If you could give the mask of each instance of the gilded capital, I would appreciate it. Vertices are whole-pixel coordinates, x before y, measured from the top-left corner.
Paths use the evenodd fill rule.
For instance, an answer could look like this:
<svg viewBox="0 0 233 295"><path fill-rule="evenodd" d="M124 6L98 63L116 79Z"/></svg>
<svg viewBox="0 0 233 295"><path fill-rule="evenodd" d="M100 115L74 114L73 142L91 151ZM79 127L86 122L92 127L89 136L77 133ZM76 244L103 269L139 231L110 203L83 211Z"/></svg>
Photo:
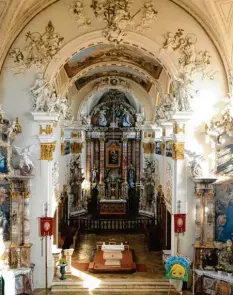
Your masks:
<svg viewBox="0 0 233 295"><path fill-rule="evenodd" d="M172 156L173 160L183 160L184 158L184 142L173 142L172 145Z"/></svg>
<svg viewBox="0 0 233 295"><path fill-rule="evenodd" d="M53 160L53 153L55 150L56 146L56 142L51 142L53 143L41 143L40 158L40 160L46 160L50 161Z"/></svg>
<svg viewBox="0 0 233 295"><path fill-rule="evenodd" d="M26 199L30 197L30 193L28 192L24 192L23 195L24 198Z"/></svg>
<svg viewBox="0 0 233 295"><path fill-rule="evenodd" d="M76 142L72 142L71 145L71 153L78 154L80 154L82 152L83 144L84 143Z"/></svg>
<svg viewBox="0 0 233 295"><path fill-rule="evenodd" d="M64 156L65 154L66 143L64 142L62 142L61 145L61 155Z"/></svg>
<svg viewBox="0 0 233 295"><path fill-rule="evenodd" d="M143 143L144 153L149 154L153 154L155 149L155 144L150 142L148 143Z"/></svg>
<svg viewBox="0 0 233 295"><path fill-rule="evenodd" d="M165 143L163 142L158 143L160 144L161 155L165 155Z"/></svg>

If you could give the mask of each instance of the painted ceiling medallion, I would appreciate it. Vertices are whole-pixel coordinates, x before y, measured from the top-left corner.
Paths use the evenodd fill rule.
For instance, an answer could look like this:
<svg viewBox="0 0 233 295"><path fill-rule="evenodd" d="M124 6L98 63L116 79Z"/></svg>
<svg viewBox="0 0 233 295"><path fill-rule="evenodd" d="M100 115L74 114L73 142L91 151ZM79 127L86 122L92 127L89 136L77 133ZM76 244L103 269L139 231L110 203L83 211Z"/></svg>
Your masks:
<svg viewBox="0 0 233 295"><path fill-rule="evenodd" d="M133 30L138 32L142 32L149 29L149 24L157 17L157 12L154 8L154 4L150 1L145 2L145 3L138 11L131 15L130 10L132 1L128 0L103 0L105 1L92 0L91 8L93 9L95 15L99 20L104 21L107 25L103 31L103 35L110 43L119 44L123 39L126 34L126 30L132 27L133 21L136 16L140 13L142 13L141 22Z"/></svg>
<svg viewBox="0 0 233 295"><path fill-rule="evenodd" d="M15 65L13 69L16 75L24 72L26 70L32 68L41 68L48 63L51 59L56 57L58 52L61 47L64 38L59 35L59 34L55 32L55 28L50 20L45 29L45 32L42 34L38 32L32 32L28 31L26 35L25 46L23 50L19 49L20 48L15 48L10 51L9 55L13 60Z"/></svg>

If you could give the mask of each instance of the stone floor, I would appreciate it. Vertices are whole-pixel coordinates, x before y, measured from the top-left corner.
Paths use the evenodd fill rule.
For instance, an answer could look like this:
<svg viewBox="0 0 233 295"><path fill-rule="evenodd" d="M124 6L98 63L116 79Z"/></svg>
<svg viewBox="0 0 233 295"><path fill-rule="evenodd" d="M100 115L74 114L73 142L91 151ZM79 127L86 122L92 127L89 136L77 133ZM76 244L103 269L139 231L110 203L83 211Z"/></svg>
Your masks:
<svg viewBox="0 0 233 295"><path fill-rule="evenodd" d="M128 234L124 235L120 234L100 234L102 235L94 234L87 234L80 237L79 246L72 256L72 260L77 262L82 263L90 262L92 258L93 254L93 250L95 247L97 242L103 241L107 242L113 239L118 243L126 241L130 244L130 248L134 250L135 262L139 264L145 264L147 267L147 273L143 273L141 272L127 275L117 274L96 274L94 275L100 279L107 278L114 278L129 277L131 281L131 279L137 279L145 277L160 279L164 279L164 267L162 261L162 252L148 252L145 243L145 239L144 234Z"/></svg>
<svg viewBox="0 0 233 295"><path fill-rule="evenodd" d="M126 241L130 244L130 248L134 250L135 262L139 264L145 264L147 267L147 272L137 272L133 274L90 274L97 279L115 281L113 280L122 281L131 281L131 282L149 279L163 280L165 277L164 266L162 260L162 252L149 252L146 247L144 234L97 234L87 234L80 237L78 243L78 247L72 256L72 260L81 263L89 263L92 259L94 254L93 250L95 247L97 242L103 241L107 242L113 239L118 243ZM135 292L120 292L106 291L102 292L97 290L86 292L82 292L82 295L119 295L117 294L126 295L135 295ZM165 294L168 292L136 292L136 295L160 295ZM40 295L45 295L58 294L54 292L43 290L36 290L33 294ZM79 281L83 279L73 276L67 276L66 282ZM80 294L76 292L74 293L63 292L59 294L63 295ZM193 294L189 291L184 291L183 294L186 295L190 295ZM170 292L170 295L179 294L175 292ZM86 272L87 276L90 273ZM60 281L58 279L54 281Z"/></svg>

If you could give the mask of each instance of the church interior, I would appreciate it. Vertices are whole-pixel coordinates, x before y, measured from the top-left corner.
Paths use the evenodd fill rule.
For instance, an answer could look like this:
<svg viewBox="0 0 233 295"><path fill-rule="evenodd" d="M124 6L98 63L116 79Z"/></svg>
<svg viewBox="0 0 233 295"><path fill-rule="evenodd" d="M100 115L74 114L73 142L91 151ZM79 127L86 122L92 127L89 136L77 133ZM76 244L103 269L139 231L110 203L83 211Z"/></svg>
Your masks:
<svg viewBox="0 0 233 295"><path fill-rule="evenodd" d="M233 0L38 0L2 0L0 4L0 213L0 295L39 294L119 294L123 295L142 294L192 294L233 295L233 61Z"/></svg>

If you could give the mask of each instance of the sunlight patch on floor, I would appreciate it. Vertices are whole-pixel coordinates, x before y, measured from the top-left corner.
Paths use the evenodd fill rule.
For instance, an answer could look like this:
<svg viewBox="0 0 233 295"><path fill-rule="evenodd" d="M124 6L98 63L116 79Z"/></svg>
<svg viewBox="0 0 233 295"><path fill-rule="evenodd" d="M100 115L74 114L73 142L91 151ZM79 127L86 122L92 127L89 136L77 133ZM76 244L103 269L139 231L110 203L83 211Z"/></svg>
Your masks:
<svg viewBox="0 0 233 295"><path fill-rule="evenodd" d="M99 287L101 283L101 280L94 277L79 270L74 268L75 267L71 267L71 269L72 275L77 277L83 280L83 287L89 289L87 290L91 291Z"/></svg>

